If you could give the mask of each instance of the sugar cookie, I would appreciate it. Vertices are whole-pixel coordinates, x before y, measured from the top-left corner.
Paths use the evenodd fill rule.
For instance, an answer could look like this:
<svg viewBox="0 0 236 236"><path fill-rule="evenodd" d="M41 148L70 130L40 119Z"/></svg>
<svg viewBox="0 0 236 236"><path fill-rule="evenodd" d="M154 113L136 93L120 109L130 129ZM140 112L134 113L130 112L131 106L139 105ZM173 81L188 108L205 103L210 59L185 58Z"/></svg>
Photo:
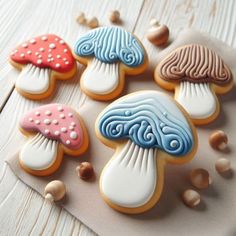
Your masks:
<svg viewBox="0 0 236 236"><path fill-rule="evenodd" d="M132 214L141 213L153 207L159 199L162 192L164 181L164 169L166 163L181 164L191 160L196 152L197 146L197 138L196 131L187 114L172 98L163 93L155 91L143 91L130 94L119 99L109 105L98 117L96 123L96 133L99 139L106 145L116 149L116 152L104 168L100 178L100 191L105 201L113 208L122 212Z"/></svg>
<svg viewBox="0 0 236 236"><path fill-rule="evenodd" d="M88 135L83 122L79 115L72 109L66 105L58 104L47 105L41 106L32 110L25 115L23 117L20 122L20 129L29 139L29 140L20 151L19 158L20 163L24 170L34 175L44 176L49 175L56 171L59 167L64 153L75 156L79 155L86 151L88 144Z"/></svg>
<svg viewBox="0 0 236 236"><path fill-rule="evenodd" d="M206 124L211 122L218 116L220 108L216 94L222 94L228 92L233 86L233 81L232 74L229 68L219 56L215 52L204 46L195 44L191 44L178 48L160 62L156 68L154 76L157 83L162 87L168 90L175 90L175 98L187 111L195 124Z"/></svg>
<svg viewBox="0 0 236 236"><path fill-rule="evenodd" d="M49 34L33 38L20 45L15 49L11 52L10 59L10 63L15 67L21 70L21 72L18 77L16 81L15 86L18 92L22 95L30 99L40 99L45 98L51 95L55 86L55 79L65 80L71 78L76 72L76 62L73 56L69 47L59 36Z"/></svg>
<svg viewBox="0 0 236 236"><path fill-rule="evenodd" d="M82 89L86 94L94 99L101 100L107 100L115 98L122 92L125 81L125 74L131 74L129 75L139 74L145 70L148 64L148 60L146 52L140 41L133 35L120 27L101 27L90 31L80 38L77 42L74 49L75 58L81 63L87 66L81 77L80 85Z"/></svg>

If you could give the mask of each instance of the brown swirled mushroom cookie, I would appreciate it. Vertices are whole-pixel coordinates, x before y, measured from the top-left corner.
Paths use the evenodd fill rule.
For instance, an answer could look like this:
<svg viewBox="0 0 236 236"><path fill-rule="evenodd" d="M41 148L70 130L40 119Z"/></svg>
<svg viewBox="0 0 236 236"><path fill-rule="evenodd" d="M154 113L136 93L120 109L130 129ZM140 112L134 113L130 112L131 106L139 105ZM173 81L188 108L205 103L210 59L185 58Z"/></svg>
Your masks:
<svg viewBox="0 0 236 236"><path fill-rule="evenodd" d="M232 74L229 68L219 56L215 52L204 46L196 44L191 44L178 48L162 60L155 69L155 74L154 74L156 82L162 87L168 90L175 90L175 98L187 111L190 115L194 123L200 125L209 123L215 119L218 116L220 108L216 94L223 94L229 91L233 86L233 81Z"/></svg>

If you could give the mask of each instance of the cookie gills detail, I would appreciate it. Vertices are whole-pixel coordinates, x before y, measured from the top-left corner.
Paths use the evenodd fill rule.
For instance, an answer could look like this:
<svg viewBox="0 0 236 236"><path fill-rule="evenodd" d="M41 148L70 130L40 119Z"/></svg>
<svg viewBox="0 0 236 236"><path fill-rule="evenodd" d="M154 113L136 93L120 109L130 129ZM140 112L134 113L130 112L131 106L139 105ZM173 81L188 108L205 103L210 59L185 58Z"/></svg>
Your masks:
<svg viewBox="0 0 236 236"><path fill-rule="evenodd" d="M115 63L111 64L104 63L95 58L91 61L91 65L86 69L82 75L81 79L82 85L85 89L93 93L98 94L105 94L110 93L115 90L118 85L119 81L119 63Z"/></svg>
<svg viewBox="0 0 236 236"><path fill-rule="evenodd" d="M198 119L210 117L212 115L213 115L216 109L216 100L212 93L209 83L197 83L197 84L186 81L184 81L180 83L179 90L176 95L175 98L185 109L191 116L194 119Z"/></svg>
<svg viewBox="0 0 236 236"><path fill-rule="evenodd" d="M75 54L82 57L91 56L95 56L96 58L104 63L113 63L121 61L126 65L130 67L135 67L143 64L144 60L144 50L134 36L130 33L119 27L101 27L90 31L78 40L75 47Z"/></svg>
<svg viewBox="0 0 236 236"><path fill-rule="evenodd" d="M102 174L101 183L101 189L104 194L109 198L111 202L124 207L137 207L141 206L150 200L154 193L156 186L157 173L156 166L156 149L146 149L142 148L130 141L129 140L122 150L116 157L114 161L113 160L108 163Z"/></svg>
<svg viewBox="0 0 236 236"><path fill-rule="evenodd" d="M55 140L48 139L41 134L37 134L34 138L30 139L24 146L20 152L19 159L20 157L20 162L26 167L30 169L37 170L43 170L47 169L52 165L53 165L56 160L57 156L58 142Z"/></svg>
<svg viewBox="0 0 236 236"><path fill-rule="evenodd" d="M35 94L41 94L47 92L48 89L50 84L50 69L46 68L40 68L35 66L31 64L25 65L22 71L19 75L16 81L16 88L26 93Z"/></svg>

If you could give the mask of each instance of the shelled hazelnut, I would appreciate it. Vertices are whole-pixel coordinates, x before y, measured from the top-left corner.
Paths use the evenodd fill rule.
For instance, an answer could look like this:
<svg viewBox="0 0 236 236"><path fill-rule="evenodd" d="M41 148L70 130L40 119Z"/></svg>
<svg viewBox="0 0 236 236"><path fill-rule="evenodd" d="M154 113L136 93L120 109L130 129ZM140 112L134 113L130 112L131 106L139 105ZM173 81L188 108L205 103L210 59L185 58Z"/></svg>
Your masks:
<svg viewBox="0 0 236 236"><path fill-rule="evenodd" d="M204 189L208 187L211 184L212 180L210 176L208 171L202 168L198 168L193 170L190 172L190 178L191 184L195 187L199 189Z"/></svg>
<svg viewBox="0 0 236 236"><path fill-rule="evenodd" d="M149 41L155 45L160 46L166 44L169 38L169 30L167 26L165 25L160 25L158 21L156 19L152 19L150 22L151 28L149 28L149 29L146 36Z"/></svg>
<svg viewBox="0 0 236 236"><path fill-rule="evenodd" d="M109 12L109 18L110 22L115 23L121 22L120 21L120 12L117 10L113 10Z"/></svg>
<svg viewBox="0 0 236 236"><path fill-rule="evenodd" d="M87 20L87 26L91 28L97 28L99 25L98 19L96 17L92 17L92 18Z"/></svg>
<svg viewBox="0 0 236 236"><path fill-rule="evenodd" d="M188 189L184 191L182 195L182 199L185 204L189 207L192 208L197 206L198 205L199 205L201 198L200 199L200 195L197 191L190 189Z"/></svg>
<svg viewBox="0 0 236 236"><path fill-rule="evenodd" d="M217 160L215 164L215 168L219 173L223 173L229 171L231 167L230 161L228 159L224 158L221 158Z"/></svg>
<svg viewBox="0 0 236 236"><path fill-rule="evenodd" d="M81 12L76 19L77 23L85 25L86 24L86 20L85 15L83 12Z"/></svg>
<svg viewBox="0 0 236 236"><path fill-rule="evenodd" d="M209 139L209 143L211 146L213 148L217 150L223 150L227 147L228 139L228 138L224 131L220 130L218 130L214 132L210 135Z"/></svg>
<svg viewBox="0 0 236 236"><path fill-rule="evenodd" d="M76 170L80 178L84 180L87 180L93 177L91 176L94 176L94 170L92 164L88 162L83 162L78 166L77 166Z"/></svg>

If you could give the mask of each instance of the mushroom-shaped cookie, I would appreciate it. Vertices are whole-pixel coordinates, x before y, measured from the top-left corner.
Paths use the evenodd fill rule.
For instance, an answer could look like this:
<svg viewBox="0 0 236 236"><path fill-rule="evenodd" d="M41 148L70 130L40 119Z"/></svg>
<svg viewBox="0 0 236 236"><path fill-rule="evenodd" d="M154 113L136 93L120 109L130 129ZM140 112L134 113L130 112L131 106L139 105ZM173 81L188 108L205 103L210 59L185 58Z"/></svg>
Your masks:
<svg viewBox="0 0 236 236"><path fill-rule="evenodd" d="M124 86L124 80L125 74L138 74L142 72L146 69L148 59L144 48L139 40L133 35L122 28L118 27L101 27L90 31L79 39L75 45L74 52L76 59L81 63L88 66L82 75L80 85L84 92L92 98L100 100L108 100L117 97L121 92Z"/></svg>
<svg viewBox="0 0 236 236"><path fill-rule="evenodd" d="M160 62L155 71L155 79L158 84L164 88L170 90L175 90L175 98L186 110L190 115L195 124L205 124L210 122L218 116L219 112L219 103L216 94L222 94L228 92L233 86L233 81L231 72L227 65L223 61L215 52L204 46L195 44L191 44L178 48Z"/></svg>
<svg viewBox="0 0 236 236"><path fill-rule="evenodd" d="M11 52L10 63L17 68L22 70L17 79L15 85L18 92L24 96L31 99L40 99L44 98L48 96L52 93L55 86L55 80L58 79L64 80L72 77L76 72L76 63L74 58L68 45L61 38L56 35L49 34L33 38L27 41L19 46Z"/></svg>
<svg viewBox="0 0 236 236"><path fill-rule="evenodd" d="M23 169L32 174L41 176L50 175L58 169L62 160L63 153L75 156L79 155L86 151L88 144L88 137L86 129L81 118L74 110L67 106L60 104L51 104L49 105L45 105L32 110L25 115L20 122L20 130L29 137L29 141L24 145L20 152L19 157L20 163Z"/></svg>
<svg viewBox="0 0 236 236"><path fill-rule="evenodd" d="M195 129L185 111L170 97L163 93L155 91L141 91L122 97L108 106L99 116L96 122L96 132L99 139L107 145L117 150L103 170L100 179L100 187L101 193L105 201L113 208L121 212L133 214L144 212L154 206L159 199L163 188L164 174L164 168L166 163L182 164L190 160L196 152L197 144L197 138Z"/></svg>

